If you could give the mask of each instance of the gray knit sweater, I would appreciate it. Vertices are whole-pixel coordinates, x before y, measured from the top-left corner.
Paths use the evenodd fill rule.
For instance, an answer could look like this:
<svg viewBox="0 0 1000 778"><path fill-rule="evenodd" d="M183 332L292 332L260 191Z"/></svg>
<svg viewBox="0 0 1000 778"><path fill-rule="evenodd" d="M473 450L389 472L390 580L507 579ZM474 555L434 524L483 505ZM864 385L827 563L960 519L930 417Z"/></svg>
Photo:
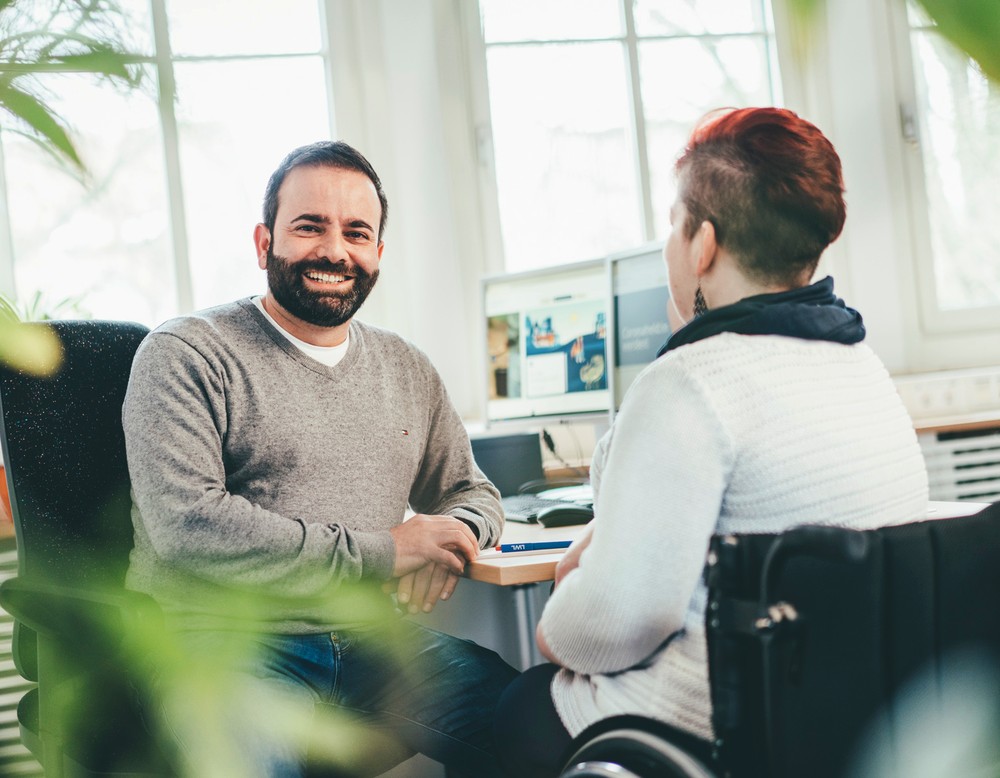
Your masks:
<svg viewBox="0 0 1000 778"><path fill-rule="evenodd" d="M497 492L474 464L468 437L436 371L423 353L396 335L353 320L348 353L331 369L308 357L284 338L248 299L167 322L149 335L137 353L122 414L132 486L135 539L126 585L154 596L179 627L216 626L230 618L262 620L270 631L289 633L321 632L359 622L359 615L348 607L338 612L336 595L347 582L390 577L396 552L389 530L401 522L409 505L415 512L456 516L474 526L483 548L497 543L503 523Z"/></svg>

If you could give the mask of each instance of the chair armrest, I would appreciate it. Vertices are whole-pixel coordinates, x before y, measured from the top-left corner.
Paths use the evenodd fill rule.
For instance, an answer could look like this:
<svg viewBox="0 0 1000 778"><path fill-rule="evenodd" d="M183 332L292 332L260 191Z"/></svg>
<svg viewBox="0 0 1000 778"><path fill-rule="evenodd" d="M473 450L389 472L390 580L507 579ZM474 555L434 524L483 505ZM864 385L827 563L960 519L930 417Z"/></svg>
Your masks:
<svg viewBox="0 0 1000 778"><path fill-rule="evenodd" d="M58 639L74 640L107 639L110 634L118 636L141 629L163 629L163 616L159 605L148 595L124 589L108 589L100 590L73 588L52 584L29 581L16 576L0 584L0 605L18 621L40 634Z"/></svg>
<svg viewBox="0 0 1000 778"><path fill-rule="evenodd" d="M760 604L762 608L766 607L772 598L773 583L778 577L786 561L790 558L804 555L844 563L856 563L862 561L869 552L869 536L863 531L827 526L804 525L780 534L768 552L763 564L760 588Z"/></svg>

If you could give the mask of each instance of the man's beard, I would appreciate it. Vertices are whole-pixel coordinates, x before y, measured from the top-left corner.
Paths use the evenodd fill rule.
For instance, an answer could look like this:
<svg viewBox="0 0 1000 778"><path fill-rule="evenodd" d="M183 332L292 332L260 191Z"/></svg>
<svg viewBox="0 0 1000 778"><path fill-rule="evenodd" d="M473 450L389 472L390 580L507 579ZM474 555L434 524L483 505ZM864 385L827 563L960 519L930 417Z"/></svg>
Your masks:
<svg viewBox="0 0 1000 778"><path fill-rule="evenodd" d="M307 289L304 280L304 273L309 270L346 275L349 270L345 262L332 263L325 260L301 260L292 264L287 258L275 255L271 246L267 254L267 278L269 290L279 305L295 317L312 325L324 327L335 327L349 321L363 304L377 281L379 273L377 268L371 275L358 265L349 272L354 278L348 292L333 291L324 292Z"/></svg>

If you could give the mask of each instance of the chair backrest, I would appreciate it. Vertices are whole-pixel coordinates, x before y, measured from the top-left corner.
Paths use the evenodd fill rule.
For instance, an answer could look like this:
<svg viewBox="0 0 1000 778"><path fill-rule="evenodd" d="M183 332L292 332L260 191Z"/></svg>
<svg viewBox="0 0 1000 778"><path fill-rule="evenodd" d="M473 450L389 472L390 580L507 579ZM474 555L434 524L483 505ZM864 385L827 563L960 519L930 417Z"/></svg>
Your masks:
<svg viewBox="0 0 1000 778"><path fill-rule="evenodd" d="M63 348L63 361L52 377L40 378L0 366L0 430L18 546L18 577L4 582L0 595L16 618L12 650L19 672L39 684L17 706L22 740L46 767L46 774L68 774L99 777L171 774L158 743L146 732L142 716L143 699L131 647L124 651L125 607L139 608L140 595L122 590L133 538L130 489L121 414L133 358L148 329L140 324L111 321L58 321L45 324L53 329ZM159 616L154 603L143 600L142 606Z"/></svg>
<svg viewBox="0 0 1000 778"><path fill-rule="evenodd" d="M731 775L836 776L855 774L906 774L907 759L927 746L926 758L941 758L942 748L956 748L955 712L970 699L955 700L978 688L983 739L959 747L963 770L999 763L1000 663L1000 502L973 516L929 521L862 532L824 527L803 527L778 535L714 537L706 571L710 592L707 620L714 726ZM940 742L914 743L914 732L933 732Z"/></svg>
<svg viewBox="0 0 1000 778"><path fill-rule="evenodd" d="M131 505L121 417L122 405L134 354L149 329L139 324L113 321L54 321L42 326L51 326L63 346L64 358L56 374L43 379L0 366L0 429L18 547L19 576L30 580L95 587L122 584L132 543Z"/></svg>

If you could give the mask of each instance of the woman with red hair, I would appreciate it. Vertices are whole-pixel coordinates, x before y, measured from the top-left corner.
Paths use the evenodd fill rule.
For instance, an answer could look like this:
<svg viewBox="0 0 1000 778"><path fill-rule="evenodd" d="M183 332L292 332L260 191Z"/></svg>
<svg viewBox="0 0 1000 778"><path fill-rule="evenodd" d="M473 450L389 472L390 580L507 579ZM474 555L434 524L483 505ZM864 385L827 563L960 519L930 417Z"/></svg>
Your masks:
<svg viewBox="0 0 1000 778"><path fill-rule="evenodd" d="M830 141L813 125L786 109L750 108L715 112L699 123L675 166L679 192L670 213L672 229L665 250L676 331L628 391L614 425L595 450L590 471L595 493L595 517L586 536L572 546L557 569L556 586L538 625L537 644L551 663L532 668L508 686L499 706L495 733L510 776L552 775L572 737L599 720L622 713L651 717L676 729L678 742L707 759L713 736L704 625L707 591L701 577L710 538L715 533L774 533L805 523L864 529L924 519L928 479L913 427L883 364L866 344L862 317L834 294L832 277L811 282L822 252L841 232L846 216L840 160Z"/></svg>

